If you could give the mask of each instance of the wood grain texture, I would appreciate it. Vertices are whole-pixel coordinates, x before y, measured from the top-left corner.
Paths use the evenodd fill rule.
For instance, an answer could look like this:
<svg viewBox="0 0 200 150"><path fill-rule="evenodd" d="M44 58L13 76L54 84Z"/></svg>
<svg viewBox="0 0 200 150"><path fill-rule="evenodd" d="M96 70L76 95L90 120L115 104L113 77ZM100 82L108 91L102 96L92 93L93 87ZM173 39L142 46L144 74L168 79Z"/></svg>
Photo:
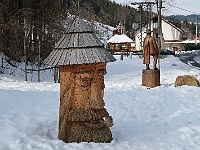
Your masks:
<svg viewBox="0 0 200 150"><path fill-rule="evenodd" d="M64 66L60 67L60 101L59 124L59 139L60 139L68 143L69 142L112 142L112 135L108 125L103 118L110 118L109 114L104 107L105 105L103 98L105 85L104 84L104 76L106 72L106 63L99 63L101 64L80 65ZM110 123L112 126L112 121Z"/></svg>

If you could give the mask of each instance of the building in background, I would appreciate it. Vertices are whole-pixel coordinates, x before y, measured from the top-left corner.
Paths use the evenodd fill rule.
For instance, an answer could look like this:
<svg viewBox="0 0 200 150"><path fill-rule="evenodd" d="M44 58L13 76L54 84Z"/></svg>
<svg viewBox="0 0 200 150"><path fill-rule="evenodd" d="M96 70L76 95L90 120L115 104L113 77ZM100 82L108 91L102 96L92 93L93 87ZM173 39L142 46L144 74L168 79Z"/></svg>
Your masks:
<svg viewBox="0 0 200 150"><path fill-rule="evenodd" d="M134 41L125 34L125 28L122 24L121 22L120 22L116 29L116 30L113 31L113 35L107 42L109 50L113 53L116 52L123 52L121 51L129 52L135 50L135 46Z"/></svg>
<svg viewBox="0 0 200 150"><path fill-rule="evenodd" d="M162 30L161 45L161 49L167 49L171 50L176 51L183 49L184 45L182 42L183 41L187 39L186 32L181 26L179 23L173 21L167 20L166 20L162 18ZM158 17L155 17L151 19L151 24L152 36L154 36L157 40L158 36ZM136 51L137 50L141 50L141 43L140 45L141 39L141 34L139 30L137 30L135 36ZM147 25L145 25L142 29L142 42L146 34L145 32L147 28Z"/></svg>

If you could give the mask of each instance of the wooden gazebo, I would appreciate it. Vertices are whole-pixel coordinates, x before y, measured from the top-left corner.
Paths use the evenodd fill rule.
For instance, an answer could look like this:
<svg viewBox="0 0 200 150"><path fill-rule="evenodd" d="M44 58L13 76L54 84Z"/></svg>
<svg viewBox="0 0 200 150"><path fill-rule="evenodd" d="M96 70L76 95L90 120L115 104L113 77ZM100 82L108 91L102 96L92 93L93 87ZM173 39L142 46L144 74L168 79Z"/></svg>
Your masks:
<svg viewBox="0 0 200 150"><path fill-rule="evenodd" d="M132 51L133 49L132 47L131 49L131 44L135 42L126 35L124 34L116 34L110 38L107 42L109 44L109 48L111 52L127 51Z"/></svg>
<svg viewBox="0 0 200 150"><path fill-rule="evenodd" d="M60 67L60 101L59 124L59 133L58 138L66 142L111 142L112 136L110 129L108 128L112 126L112 117L108 113L104 107L104 102L103 98L105 85L104 84L104 76L106 73L106 63L115 61L115 58L104 47L104 46L96 36L92 28L88 23L77 17L72 21L72 22L65 34L55 46L54 50L50 54L44 61L44 64Z"/></svg>

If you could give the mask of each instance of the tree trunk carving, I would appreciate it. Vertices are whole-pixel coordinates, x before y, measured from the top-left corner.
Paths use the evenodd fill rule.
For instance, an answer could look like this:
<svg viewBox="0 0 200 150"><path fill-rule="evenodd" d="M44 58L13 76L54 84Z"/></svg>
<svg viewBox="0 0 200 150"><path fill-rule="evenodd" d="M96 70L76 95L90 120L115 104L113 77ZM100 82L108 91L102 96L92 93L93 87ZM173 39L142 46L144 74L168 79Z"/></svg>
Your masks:
<svg viewBox="0 0 200 150"><path fill-rule="evenodd" d="M106 63L100 63L98 64L78 65L64 66L60 66L60 102L59 125L59 139L60 139L67 143L72 142L112 142L112 136L111 132L109 128L113 125L112 117L108 113L104 107L105 105L103 98L105 85L104 84L104 76L106 73Z"/></svg>

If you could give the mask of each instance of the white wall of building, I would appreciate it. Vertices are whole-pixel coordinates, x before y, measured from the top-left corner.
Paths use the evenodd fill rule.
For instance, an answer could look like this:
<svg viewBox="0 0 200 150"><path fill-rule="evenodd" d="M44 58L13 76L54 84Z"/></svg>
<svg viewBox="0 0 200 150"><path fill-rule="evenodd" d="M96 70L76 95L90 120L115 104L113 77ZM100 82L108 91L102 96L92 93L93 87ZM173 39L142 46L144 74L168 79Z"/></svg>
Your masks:
<svg viewBox="0 0 200 150"><path fill-rule="evenodd" d="M181 32L176 28L174 26L167 23L163 20L162 21L162 31L164 40L171 41L175 41L179 40L179 39ZM136 34L135 40L136 48L137 51L142 50L140 46L140 30L138 30L137 29ZM145 30L146 32L146 28L145 26L142 30L142 40L144 40L144 38L146 35ZM151 31L152 30L154 29L152 28L157 28L156 25L157 27L157 23L154 23L154 25L152 21L151 25L152 23L151 27L152 27ZM165 48L169 49L169 44L162 44L160 45L165 46Z"/></svg>
<svg viewBox="0 0 200 150"><path fill-rule="evenodd" d="M162 20L162 31L164 39L165 40L169 41L170 39L170 41L175 40L179 40L180 35L180 31L171 25Z"/></svg>
<svg viewBox="0 0 200 150"><path fill-rule="evenodd" d="M135 36L136 34L135 39L136 51L139 51L143 49L140 47L140 39L141 33L140 35L140 30L137 30ZM143 28L142 31L142 41L143 41L146 35L145 30L146 32L146 28Z"/></svg>

